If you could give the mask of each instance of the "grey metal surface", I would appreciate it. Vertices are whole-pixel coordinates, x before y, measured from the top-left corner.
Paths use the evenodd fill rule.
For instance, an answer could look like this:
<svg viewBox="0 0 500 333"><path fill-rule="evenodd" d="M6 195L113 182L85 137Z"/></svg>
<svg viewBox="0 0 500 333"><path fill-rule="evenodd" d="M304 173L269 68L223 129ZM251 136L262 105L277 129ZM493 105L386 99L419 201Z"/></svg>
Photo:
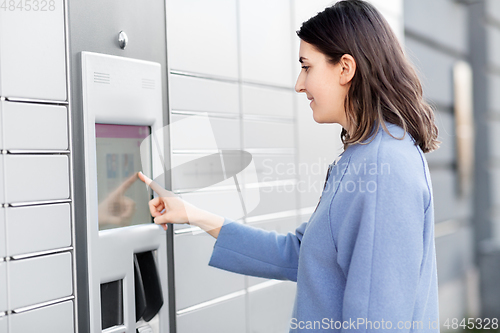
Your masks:
<svg viewBox="0 0 500 333"><path fill-rule="evenodd" d="M201 78L192 77L180 75L171 75L170 80L171 107L172 111L184 110L229 113L235 114L239 113L239 104L238 85L235 83L225 82Z"/></svg>
<svg viewBox="0 0 500 333"><path fill-rule="evenodd" d="M0 107L3 119L4 145L4 149L22 149L33 150L37 149L46 150L68 150L68 112L66 107L49 105L25 103L2 102Z"/></svg>
<svg viewBox="0 0 500 333"><path fill-rule="evenodd" d="M5 155L5 172L6 176L5 189L5 201L9 203L32 201L36 201L62 199L66 199L70 197L69 173L69 161L68 156L60 155ZM25 190L29 188L29 191Z"/></svg>
<svg viewBox="0 0 500 333"><path fill-rule="evenodd" d="M8 333L8 321L10 319L6 316L2 317L0 317L0 332L4 333Z"/></svg>
<svg viewBox="0 0 500 333"><path fill-rule="evenodd" d="M468 219L472 208L472 204L470 198L463 198L459 196L457 179L455 173L448 168L431 168L430 172L432 181L433 191L435 206L434 210L435 214L435 223L437 223L451 219Z"/></svg>
<svg viewBox="0 0 500 333"><path fill-rule="evenodd" d="M208 333L226 333L245 332L245 324L247 320L245 313L245 300L244 295L236 298L216 304L212 306L187 313L178 316L178 326L177 333L184 333L201 332Z"/></svg>
<svg viewBox="0 0 500 333"><path fill-rule="evenodd" d="M5 219L4 208L0 208L0 260L5 257L6 253L6 246L7 246L6 242L5 233L6 233L5 226ZM0 191L2 190L0 187Z"/></svg>
<svg viewBox="0 0 500 333"><path fill-rule="evenodd" d="M487 44L488 45L487 50L488 58L490 65L495 67L497 70L500 69L500 60L498 55L500 52L500 32L499 23L494 25L490 25L486 27Z"/></svg>
<svg viewBox="0 0 500 333"><path fill-rule="evenodd" d="M488 75L489 101L489 107L491 112L495 114L500 114L500 94L498 93L500 90L500 75L491 73Z"/></svg>
<svg viewBox="0 0 500 333"><path fill-rule="evenodd" d="M439 149L425 155L430 168L435 166L442 167L451 167L455 162L456 157L455 146L455 139L456 141L454 115L450 112L438 110L435 113L437 127L438 125L439 134L438 138L441 143Z"/></svg>
<svg viewBox="0 0 500 333"><path fill-rule="evenodd" d="M14 97L37 98L49 100L65 101L67 99L66 90L65 34L64 25L64 13L63 0L55 0L51 2L52 7L41 4L32 4L30 11L27 4L24 11L3 10L0 14L0 21L2 21L2 30L0 34L0 49L2 49L2 58L0 64L0 96L7 97Z"/></svg>
<svg viewBox="0 0 500 333"><path fill-rule="evenodd" d="M7 295L7 275L6 268L7 264L4 262L0 262L0 313L8 310Z"/></svg>
<svg viewBox="0 0 500 333"><path fill-rule="evenodd" d="M9 240L7 254L10 256L67 247L72 245L71 224L70 203L65 204L47 205L13 208L6 208L6 221L8 228L8 232L7 236Z"/></svg>
<svg viewBox="0 0 500 333"><path fill-rule="evenodd" d="M238 149L241 147L240 138L240 132L239 119L229 119L217 118L208 116L208 120L213 133L213 138L207 131L208 129L203 128L193 131L184 126L180 127L174 123L177 122L186 122L192 116L188 116L175 114L171 118L173 124L172 129L172 150L179 150L212 149Z"/></svg>
<svg viewBox="0 0 500 333"><path fill-rule="evenodd" d="M28 332L47 333L71 333L75 332L73 309L73 300L61 303L34 310L19 314L16 314L9 316L10 322L10 333L24 333Z"/></svg>
<svg viewBox="0 0 500 333"><path fill-rule="evenodd" d="M80 333L90 332L89 321L88 279L87 262L86 205L84 160L85 156L83 145L83 126L81 72L80 52L89 51L152 61L160 63L163 69L162 78L164 114L164 122L168 123L167 73L165 6L165 1L139 2L130 2L125 5L117 0L104 2L96 0L92 1L69 1L68 7L69 25L69 32L71 91L72 128L73 138L74 181L76 252L78 301L78 325ZM125 50L120 49L116 37L120 30L126 31L130 42ZM165 152L166 164L169 165L169 151ZM175 317L170 321L171 325L175 325Z"/></svg>
<svg viewBox="0 0 500 333"><path fill-rule="evenodd" d="M5 185L4 181L5 177L4 172L4 162L5 156L4 154L0 154L0 205L5 203L5 199L4 195L5 191Z"/></svg>
<svg viewBox="0 0 500 333"><path fill-rule="evenodd" d="M294 84L294 78L291 70L293 57L289 55L292 49L292 39L296 38L294 32L291 28L292 24L292 19L290 1L286 0L277 0L271 1L261 0L253 1L238 1L238 7L240 74L241 81L256 82L291 88Z"/></svg>
<svg viewBox="0 0 500 333"><path fill-rule="evenodd" d="M237 0L194 1L178 0L172 0L167 3L168 8L167 13L168 44L169 48L168 55L171 69L184 71L211 76L238 79L237 20L236 14L237 8Z"/></svg>
<svg viewBox="0 0 500 333"><path fill-rule="evenodd" d="M244 148L295 148L294 139L294 123L270 122L247 120L243 124L243 136Z"/></svg>
<svg viewBox="0 0 500 333"><path fill-rule="evenodd" d="M9 282L10 306L12 310L68 296L73 294L72 273L72 262L71 253L67 252L48 256L13 261L9 262L9 269L8 274Z"/></svg>
<svg viewBox="0 0 500 333"><path fill-rule="evenodd" d="M404 14L405 29L410 29L424 35L440 44L445 45L464 53L468 52L468 46L466 38L468 26L468 22L467 7L462 5L456 1L413 0L404 0Z"/></svg>
<svg viewBox="0 0 500 333"><path fill-rule="evenodd" d="M447 106L451 106L453 102L452 70L452 66L457 58L434 48L432 45L428 45L409 36L405 40L405 47L409 57L416 67L424 90L424 97L432 102Z"/></svg>
<svg viewBox="0 0 500 333"><path fill-rule="evenodd" d="M293 118L293 97L294 92L290 89L279 89L260 86L247 84L242 84L241 94L242 104L242 114L251 114L272 115Z"/></svg>
<svg viewBox="0 0 500 333"><path fill-rule="evenodd" d="M462 227L456 232L440 237L436 239L436 248L438 249L436 256L438 271L438 280L441 285L444 285L449 282L459 279L465 275L467 270L471 267L473 260L473 254L471 250L473 247L473 236L471 227Z"/></svg>
<svg viewBox="0 0 500 333"><path fill-rule="evenodd" d="M273 213L284 211L292 210L296 208L296 201L295 201L297 193L294 185L288 185L286 186L262 187L260 189L260 200L256 208L248 214L249 217Z"/></svg>
<svg viewBox="0 0 500 333"><path fill-rule="evenodd" d="M480 257L479 262L481 286L480 291L482 315L485 318L500 318L500 308L499 304L500 296L500 285L498 282L500 279L500 243L497 241L489 240L481 241L480 248Z"/></svg>
<svg viewBox="0 0 500 333"><path fill-rule="evenodd" d="M486 29L484 25L484 17L486 9L484 1L480 1L470 5L469 17L470 23L469 40L471 65L474 73L473 79L474 89L474 115L476 139L475 144L475 170L474 177L475 181L473 221L474 228L475 242L476 263L478 263L478 248L479 244L482 240L487 239L491 236L492 229L490 212L492 208L492 201L491 194L493 189L490 168L490 157L491 147L490 126L488 118L488 112L489 98L487 78L485 70L487 67L487 53L486 55L487 44Z"/></svg>
<svg viewBox="0 0 500 333"><path fill-rule="evenodd" d="M176 272L176 285L177 307L179 310L237 291L244 289L244 276L208 266L209 261L215 241L213 237L204 232L197 235L176 235L174 241Z"/></svg>
<svg viewBox="0 0 500 333"><path fill-rule="evenodd" d="M250 332L283 333L289 330L296 290L296 283L287 281L275 285L251 292L247 295L248 301L248 319L250 323Z"/></svg>
<svg viewBox="0 0 500 333"><path fill-rule="evenodd" d="M491 17L498 21L500 21L500 2L499 2L496 0L485 0L486 4L486 11L489 17Z"/></svg>

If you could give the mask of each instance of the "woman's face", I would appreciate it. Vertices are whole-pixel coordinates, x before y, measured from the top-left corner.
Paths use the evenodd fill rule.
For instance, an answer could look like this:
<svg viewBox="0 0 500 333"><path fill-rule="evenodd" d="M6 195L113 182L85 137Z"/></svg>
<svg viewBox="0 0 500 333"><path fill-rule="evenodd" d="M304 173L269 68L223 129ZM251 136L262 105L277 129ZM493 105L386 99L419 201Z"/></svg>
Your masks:
<svg viewBox="0 0 500 333"><path fill-rule="evenodd" d="M338 64L334 65L327 61L326 56L314 48L314 46L301 40L299 54L299 62L301 62L302 68L296 83L295 91L306 93L308 99L311 100L310 106L313 111L313 117L316 122L321 123L338 123L347 129L347 123L344 108L344 101L349 89L351 80L354 74L355 68L355 63L353 57L346 54L341 59Z"/></svg>

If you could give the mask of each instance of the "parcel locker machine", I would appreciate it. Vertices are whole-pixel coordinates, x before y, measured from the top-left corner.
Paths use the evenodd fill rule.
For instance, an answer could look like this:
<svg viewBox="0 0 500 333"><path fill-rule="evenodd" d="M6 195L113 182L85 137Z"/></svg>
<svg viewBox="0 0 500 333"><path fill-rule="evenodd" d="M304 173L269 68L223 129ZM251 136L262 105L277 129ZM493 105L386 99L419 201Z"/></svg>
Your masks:
<svg viewBox="0 0 500 333"><path fill-rule="evenodd" d="M153 224L147 203L153 194L137 177L138 170L155 179L164 173L165 166L162 157L164 153L162 91L160 63L89 52L81 52L85 154L87 217L87 224L90 328L92 332L126 333L145 332L168 332L168 313L166 233L160 226Z"/></svg>

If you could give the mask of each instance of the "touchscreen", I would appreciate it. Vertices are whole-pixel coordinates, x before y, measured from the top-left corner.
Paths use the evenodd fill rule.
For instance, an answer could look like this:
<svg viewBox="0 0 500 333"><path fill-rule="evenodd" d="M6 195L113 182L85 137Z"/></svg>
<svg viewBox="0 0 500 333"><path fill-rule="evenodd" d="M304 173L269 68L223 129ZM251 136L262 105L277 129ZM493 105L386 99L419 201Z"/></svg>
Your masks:
<svg viewBox="0 0 500 333"><path fill-rule="evenodd" d="M138 171L151 174L151 163L147 166L141 166L141 153L140 146L143 140L150 136L150 126L96 124L96 147L98 202L98 221L100 230L121 227L138 224L149 223L153 220L149 212L148 202L152 197L151 191L140 181L137 175ZM151 162L151 144L143 145L143 149L148 149L148 152L141 152L147 156Z"/></svg>

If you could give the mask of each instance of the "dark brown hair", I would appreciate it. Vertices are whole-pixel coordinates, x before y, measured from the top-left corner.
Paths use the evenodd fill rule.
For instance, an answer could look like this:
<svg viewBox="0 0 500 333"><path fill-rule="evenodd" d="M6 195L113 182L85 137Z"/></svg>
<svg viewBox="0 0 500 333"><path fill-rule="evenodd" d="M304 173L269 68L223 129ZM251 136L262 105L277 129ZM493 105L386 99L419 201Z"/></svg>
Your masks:
<svg viewBox="0 0 500 333"><path fill-rule="evenodd" d="M385 122L398 125L411 135L417 145L426 153L438 148L439 141L437 141L438 129L434 122L434 111L422 98L422 88L415 70L405 56L398 40L385 19L371 4L361 0L346 0L338 2L305 22L297 32L300 39L312 45L326 56L329 62L337 64L345 53L350 55L356 60L356 70L345 100L345 110L349 126L353 129L352 134L342 129L341 138L345 146L365 141L378 131L381 124L388 133Z"/></svg>

